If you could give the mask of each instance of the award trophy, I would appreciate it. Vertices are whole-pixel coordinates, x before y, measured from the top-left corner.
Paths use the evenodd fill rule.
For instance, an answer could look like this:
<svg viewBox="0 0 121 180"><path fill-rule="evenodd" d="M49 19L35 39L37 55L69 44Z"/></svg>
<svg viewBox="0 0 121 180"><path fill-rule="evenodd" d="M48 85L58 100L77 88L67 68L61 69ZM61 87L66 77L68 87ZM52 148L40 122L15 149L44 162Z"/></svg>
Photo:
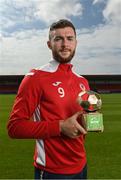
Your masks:
<svg viewBox="0 0 121 180"><path fill-rule="evenodd" d="M78 102L83 109L84 109L85 113L83 115L84 120L86 121L86 125L87 131L103 132L104 128L103 123L103 116L101 112L99 112L101 108L102 104L102 102L101 98L99 94L93 91L87 91L83 90L85 91L80 92L78 96Z"/></svg>

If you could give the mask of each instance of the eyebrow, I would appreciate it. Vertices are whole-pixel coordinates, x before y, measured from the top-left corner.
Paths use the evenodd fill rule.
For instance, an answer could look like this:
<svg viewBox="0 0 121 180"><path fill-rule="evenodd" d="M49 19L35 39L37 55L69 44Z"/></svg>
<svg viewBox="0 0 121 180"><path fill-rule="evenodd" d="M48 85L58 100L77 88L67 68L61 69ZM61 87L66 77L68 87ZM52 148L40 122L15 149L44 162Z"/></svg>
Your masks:
<svg viewBox="0 0 121 180"><path fill-rule="evenodd" d="M74 38L76 37L72 35L68 35L68 36L65 37L67 38ZM56 38L63 38L63 36L58 35L56 36L54 37Z"/></svg>

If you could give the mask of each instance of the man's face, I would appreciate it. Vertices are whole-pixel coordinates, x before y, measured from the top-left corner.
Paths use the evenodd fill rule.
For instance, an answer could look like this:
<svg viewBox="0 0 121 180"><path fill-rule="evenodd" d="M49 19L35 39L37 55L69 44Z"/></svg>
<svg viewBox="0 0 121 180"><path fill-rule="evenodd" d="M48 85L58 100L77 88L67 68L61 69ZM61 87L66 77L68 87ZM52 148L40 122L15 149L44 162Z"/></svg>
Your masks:
<svg viewBox="0 0 121 180"><path fill-rule="evenodd" d="M52 54L54 59L59 62L64 63L70 62L73 57L74 56L77 43L76 38L74 31L71 27L67 27L63 28L60 28L50 32L50 37L51 37L49 41L48 42L48 47L52 50Z"/></svg>

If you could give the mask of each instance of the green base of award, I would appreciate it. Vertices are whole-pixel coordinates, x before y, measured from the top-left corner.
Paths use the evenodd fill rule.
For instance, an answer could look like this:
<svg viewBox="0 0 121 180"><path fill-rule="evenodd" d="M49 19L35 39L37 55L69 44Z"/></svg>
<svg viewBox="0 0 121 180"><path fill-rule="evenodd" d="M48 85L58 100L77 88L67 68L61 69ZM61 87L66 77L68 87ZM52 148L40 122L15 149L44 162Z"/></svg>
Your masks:
<svg viewBox="0 0 121 180"><path fill-rule="evenodd" d="M103 123L103 117L102 113L96 112L94 113L88 113L84 114L84 118L86 122L87 130L88 131L103 132L104 128Z"/></svg>

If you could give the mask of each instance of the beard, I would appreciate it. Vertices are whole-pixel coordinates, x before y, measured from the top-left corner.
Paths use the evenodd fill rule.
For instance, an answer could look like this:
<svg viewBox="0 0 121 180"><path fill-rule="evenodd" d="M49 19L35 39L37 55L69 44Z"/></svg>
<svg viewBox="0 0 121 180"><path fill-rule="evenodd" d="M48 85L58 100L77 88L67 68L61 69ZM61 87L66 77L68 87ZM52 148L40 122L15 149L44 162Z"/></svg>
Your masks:
<svg viewBox="0 0 121 180"><path fill-rule="evenodd" d="M75 50L73 50L68 57L65 58L58 53L57 51L53 51L52 54L53 54L53 58L58 62L63 63L69 63L71 61L75 54Z"/></svg>

